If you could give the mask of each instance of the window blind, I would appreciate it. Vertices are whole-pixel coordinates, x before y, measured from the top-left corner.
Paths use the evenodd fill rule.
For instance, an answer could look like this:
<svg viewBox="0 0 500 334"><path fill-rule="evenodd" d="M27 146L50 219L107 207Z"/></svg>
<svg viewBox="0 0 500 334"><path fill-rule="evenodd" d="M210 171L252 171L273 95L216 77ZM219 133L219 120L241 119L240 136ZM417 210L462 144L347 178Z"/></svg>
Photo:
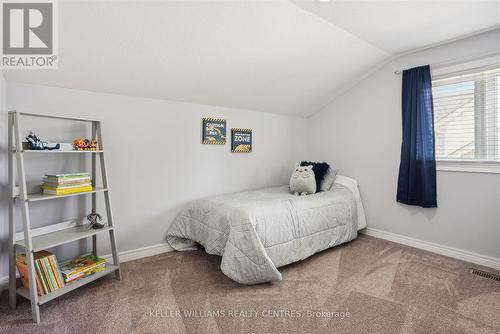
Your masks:
<svg viewBox="0 0 500 334"><path fill-rule="evenodd" d="M500 63L499 65L446 74L433 78L433 90L434 120L436 155L436 160L461 161L471 161L500 162Z"/></svg>

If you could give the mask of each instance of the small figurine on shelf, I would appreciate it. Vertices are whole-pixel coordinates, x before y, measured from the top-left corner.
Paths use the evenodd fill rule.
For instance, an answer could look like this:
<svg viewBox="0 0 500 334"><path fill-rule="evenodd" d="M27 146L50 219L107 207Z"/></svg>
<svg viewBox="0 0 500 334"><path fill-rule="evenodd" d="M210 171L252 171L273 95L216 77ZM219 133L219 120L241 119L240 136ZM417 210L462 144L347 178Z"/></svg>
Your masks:
<svg viewBox="0 0 500 334"><path fill-rule="evenodd" d="M26 139L28 142L30 151L31 150L50 150L59 149L61 145L57 144L53 146L49 146L48 142L40 140L35 134L35 133L32 129Z"/></svg>
<svg viewBox="0 0 500 334"><path fill-rule="evenodd" d="M83 138L78 138L73 141L73 145L76 151L77 150L86 150L95 151L97 148L97 140L94 139L92 140L87 139Z"/></svg>
<svg viewBox="0 0 500 334"><path fill-rule="evenodd" d="M84 139L80 138L78 138L73 141L73 145L76 151L77 150L83 150L85 145Z"/></svg>
<svg viewBox="0 0 500 334"><path fill-rule="evenodd" d="M96 139L92 139L89 146L89 149L94 151L95 150L97 149L97 141Z"/></svg>
<svg viewBox="0 0 500 334"><path fill-rule="evenodd" d="M92 209L92 212L87 216L87 220L91 221L90 222L88 229L100 229L104 227L104 224L97 222L99 221L97 220L102 221L102 218L100 214L96 213L96 209Z"/></svg>

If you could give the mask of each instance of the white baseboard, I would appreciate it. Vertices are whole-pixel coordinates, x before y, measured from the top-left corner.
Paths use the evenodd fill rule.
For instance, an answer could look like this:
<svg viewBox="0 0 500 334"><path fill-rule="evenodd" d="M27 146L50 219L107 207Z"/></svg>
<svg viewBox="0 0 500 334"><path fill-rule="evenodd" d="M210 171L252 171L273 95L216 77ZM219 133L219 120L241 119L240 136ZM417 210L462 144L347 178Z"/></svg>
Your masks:
<svg viewBox="0 0 500 334"><path fill-rule="evenodd" d="M158 244L157 245L149 246L137 249L120 252L119 255L120 262L126 262L143 258L151 256L157 255L168 252L173 251L172 247L166 243ZM99 256L109 261L112 257L111 253L106 255Z"/></svg>
<svg viewBox="0 0 500 334"><path fill-rule="evenodd" d="M126 262L143 258L151 256L157 255L168 252L173 251L172 247L166 243L158 244L137 249L120 252L119 255L120 262ZM8 289L9 280L7 275L4 277L0 277L0 294L4 289ZM108 255L99 256L107 260L111 260L112 256L111 254L106 254Z"/></svg>
<svg viewBox="0 0 500 334"><path fill-rule="evenodd" d="M500 259L476 253L455 248L408 237L393 233L369 227L361 231L361 233L378 238L424 250L454 258L465 261L499 270L500 270Z"/></svg>

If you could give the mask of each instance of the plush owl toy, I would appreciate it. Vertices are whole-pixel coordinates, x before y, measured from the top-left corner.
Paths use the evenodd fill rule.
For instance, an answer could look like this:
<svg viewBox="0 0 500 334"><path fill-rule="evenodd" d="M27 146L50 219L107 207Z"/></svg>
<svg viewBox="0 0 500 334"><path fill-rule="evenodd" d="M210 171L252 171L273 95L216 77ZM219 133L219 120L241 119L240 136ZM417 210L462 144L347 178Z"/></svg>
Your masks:
<svg viewBox="0 0 500 334"><path fill-rule="evenodd" d="M312 194L316 193L316 186L315 175L313 169L311 165L307 166L297 166L294 171L291 177L289 185L290 191L296 195L303 195Z"/></svg>

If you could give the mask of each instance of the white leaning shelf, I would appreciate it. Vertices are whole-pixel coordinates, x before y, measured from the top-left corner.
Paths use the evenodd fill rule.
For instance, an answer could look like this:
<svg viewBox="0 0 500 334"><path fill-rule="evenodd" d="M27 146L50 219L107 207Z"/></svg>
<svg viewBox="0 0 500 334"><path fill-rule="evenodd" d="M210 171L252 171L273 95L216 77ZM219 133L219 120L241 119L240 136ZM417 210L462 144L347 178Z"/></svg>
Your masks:
<svg viewBox="0 0 500 334"><path fill-rule="evenodd" d="M10 111L8 115L8 144L9 192L9 300L11 307L15 308L17 294L31 301L32 318L36 323L40 323L40 313L39 306L62 295L108 274L115 273L116 279L121 280L121 274L116 242L115 229L111 208L108 181L105 164L100 120L94 120L61 116L25 113ZM97 255L97 234L105 234L109 236L112 253L112 263L106 262L105 269L71 283L46 295L38 296L35 278L34 257L35 252L75 241L92 237L92 252ZM91 174L93 191L65 195L29 194L27 191L24 154L35 154L42 152L41 156L53 154L70 153L87 154L91 155ZM98 138L98 149L94 151L23 150L20 122L22 117L38 117L86 122L91 126L92 138ZM74 196L90 195L92 200L92 208L96 209L97 199L97 193L103 193L105 202L107 223L103 229L89 229L84 217L73 221L49 225L38 229L31 229L29 207L31 203ZM16 256L18 251L26 254L28 271L29 289L23 287L17 288L16 269ZM17 233L15 218L16 203L18 203L22 214L22 231ZM99 156L102 181L102 187L96 187L97 156Z"/></svg>

